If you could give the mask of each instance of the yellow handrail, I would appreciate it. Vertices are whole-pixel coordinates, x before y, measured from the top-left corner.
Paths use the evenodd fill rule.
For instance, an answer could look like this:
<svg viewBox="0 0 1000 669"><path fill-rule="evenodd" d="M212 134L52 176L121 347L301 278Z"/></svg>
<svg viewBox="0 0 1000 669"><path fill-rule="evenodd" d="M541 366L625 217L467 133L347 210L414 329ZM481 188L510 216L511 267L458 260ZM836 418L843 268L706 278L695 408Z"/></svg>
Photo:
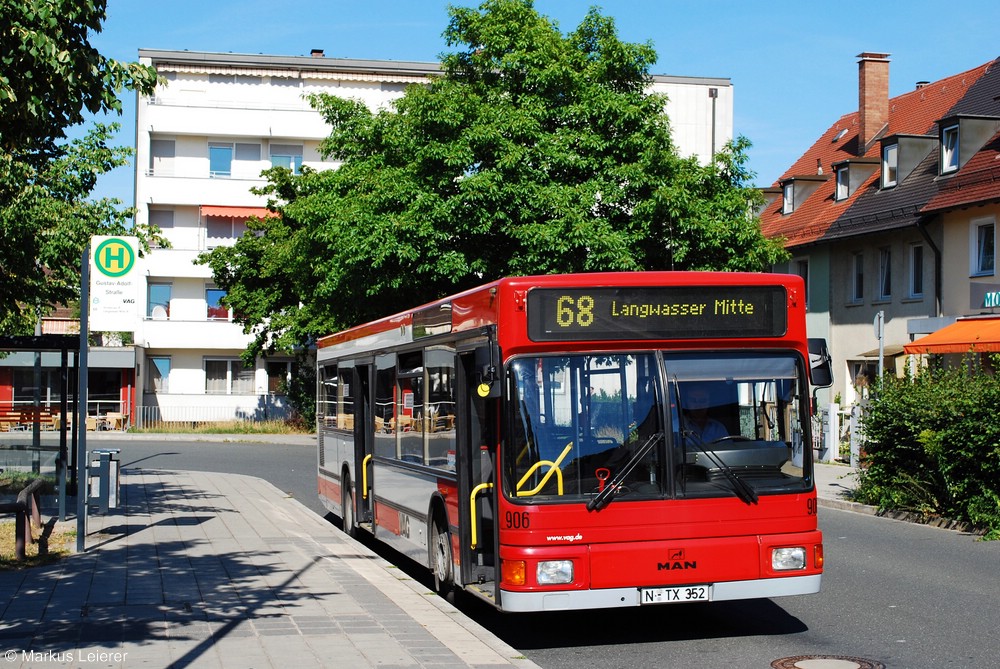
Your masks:
<svg viewBox="0 0 1000 669"><path fill-rule="evenodd" d="M478 485L471 491L470 498L471 524L471 548L475 549L478 543L477 530L477 517L475 504L475 500L479 493L484 490L493 488L493 483L483 483Z"/></svg>
<svg viewBox="0 0 1000 669"><path fill-rule="evenodd" d="M574 442L569 442L557 459L554 461L549 461L545 460L536 462L525 474L518 482L516 488L518 497L525 496L532 496L538 493L547 483L551 477L555 472L557 479L557 493L560 497L563 493L563 488L562 475L559 466L563 460L572 448ZM527 479L541 466L548 466L550 468L536 487L530 490L522 491L520 489Z"/></svg>
<svg viewBox="0 0 1000 669"><path fill-rule="evenodd" d="M362 495L363 499L367 499L368 494L367 471L367 466L372 457L370 453L363 458L362 467Z"/></svg>

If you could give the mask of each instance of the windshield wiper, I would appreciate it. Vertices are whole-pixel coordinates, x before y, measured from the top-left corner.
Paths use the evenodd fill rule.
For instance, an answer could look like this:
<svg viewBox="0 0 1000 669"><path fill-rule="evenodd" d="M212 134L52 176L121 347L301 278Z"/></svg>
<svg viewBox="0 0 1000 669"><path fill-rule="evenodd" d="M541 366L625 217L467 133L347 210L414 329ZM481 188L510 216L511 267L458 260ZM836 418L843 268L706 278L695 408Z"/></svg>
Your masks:
<svg viewBox="0 0 1000 669"><path fill-rule="evenodd" d="M706 449L704 443L699 434L692 430L682 429L682 437L686 443L693 443L727 478L739 498L748 504L758 504L759 497L754 489L737 475L730 466L715 453ZM682 418L682 423L687 423Z"/></svg>
<svg viewBox="0 0 1000 669"><path fill-rule="evenodd" d="M738 497L747 504L758 504L759 497L754 489L737 475L720 457L706 449L700 434L688 428L688 421L683 412L679 391L679 383L675 376L673 383L675 404L678 408L678 414L681 424L681 434L682 444L686 446L689 442L695 445L726 477Z"/></svg>
<svg viewBox="0 0 1000 669"><path fill-rule="evenodd" d="M656 432L642 446L638 448L630 459L616 474L613 478L606 482L605 487L593 498L587 504L587 511L599 510L609 504L622 482L633 470L663 436L663 432Z"/></svg>

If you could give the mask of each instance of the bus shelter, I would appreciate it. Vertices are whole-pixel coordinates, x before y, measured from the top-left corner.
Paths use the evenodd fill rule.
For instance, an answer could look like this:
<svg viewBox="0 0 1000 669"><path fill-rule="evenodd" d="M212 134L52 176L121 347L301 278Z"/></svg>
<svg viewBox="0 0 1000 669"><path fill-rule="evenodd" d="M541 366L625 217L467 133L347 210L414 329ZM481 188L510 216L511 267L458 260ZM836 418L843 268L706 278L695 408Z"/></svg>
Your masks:
<svg viewBox="0 0 1000 669"><path fill-rule="evenodd" d="M4 444L30 449L39 454L43 449L41 432L58 431L58 454L55 467L58 492L60 519L65 521L67 476L71 485L76 484L76 468L71 461L72 455L76 453L76 433L70 429L70 417L76 413L76 392L70 397L70 378L77 378L80 343L79 335L42 334L29 336L0 336L0 354L13 355L28 353L35 355L33 362L37 377L41 377L44 357L58 356L59 395L57 408L42 400L40 392L36 392L32 401L28 403L15 402L13 397L0 396L0 431L17 433L24 436L21 441L16 438L5 440ZM43 385L40 379L36 386L39 391ZM70 363L70 352L74 352L72 367Z"/></svg>

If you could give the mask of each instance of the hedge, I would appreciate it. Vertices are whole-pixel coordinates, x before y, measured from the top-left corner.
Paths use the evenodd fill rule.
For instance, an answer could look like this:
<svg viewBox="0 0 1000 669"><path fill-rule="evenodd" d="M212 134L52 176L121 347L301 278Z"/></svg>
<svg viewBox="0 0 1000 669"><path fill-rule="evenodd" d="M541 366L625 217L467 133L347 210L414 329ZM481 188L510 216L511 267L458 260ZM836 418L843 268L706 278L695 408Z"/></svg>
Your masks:
<svg viewBox="0 0 1000 669"><path fill-rule="evenodd" d="M887 376L877 383L864 415L865 445L856 499L884 510L915 511L928 516L941 516L969 523L983 530L988 538L1000 540L1000 378L993 372L999 359L988 359L983 366L976 357L968 357L963 366L948 369L924 368L912 375L908 373L902 378Z"/></svg>

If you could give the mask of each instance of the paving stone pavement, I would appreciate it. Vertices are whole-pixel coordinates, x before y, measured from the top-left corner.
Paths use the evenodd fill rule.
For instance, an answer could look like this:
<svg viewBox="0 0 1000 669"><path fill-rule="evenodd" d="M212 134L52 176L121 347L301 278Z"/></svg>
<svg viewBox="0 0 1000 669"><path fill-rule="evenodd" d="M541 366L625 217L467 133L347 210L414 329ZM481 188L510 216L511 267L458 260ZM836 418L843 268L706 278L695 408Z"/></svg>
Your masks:
<svg viewBox="0 0 1000 669"><path fill-rule="evenodd" d="M122 471L122 505L106 515L89 516L86 551L36 569L0 572L0 667L194 667L217 668L318 667L441 668L536 668L535 664L449 604L299 503L261 479L240 475L136 469Z"/></svg>

